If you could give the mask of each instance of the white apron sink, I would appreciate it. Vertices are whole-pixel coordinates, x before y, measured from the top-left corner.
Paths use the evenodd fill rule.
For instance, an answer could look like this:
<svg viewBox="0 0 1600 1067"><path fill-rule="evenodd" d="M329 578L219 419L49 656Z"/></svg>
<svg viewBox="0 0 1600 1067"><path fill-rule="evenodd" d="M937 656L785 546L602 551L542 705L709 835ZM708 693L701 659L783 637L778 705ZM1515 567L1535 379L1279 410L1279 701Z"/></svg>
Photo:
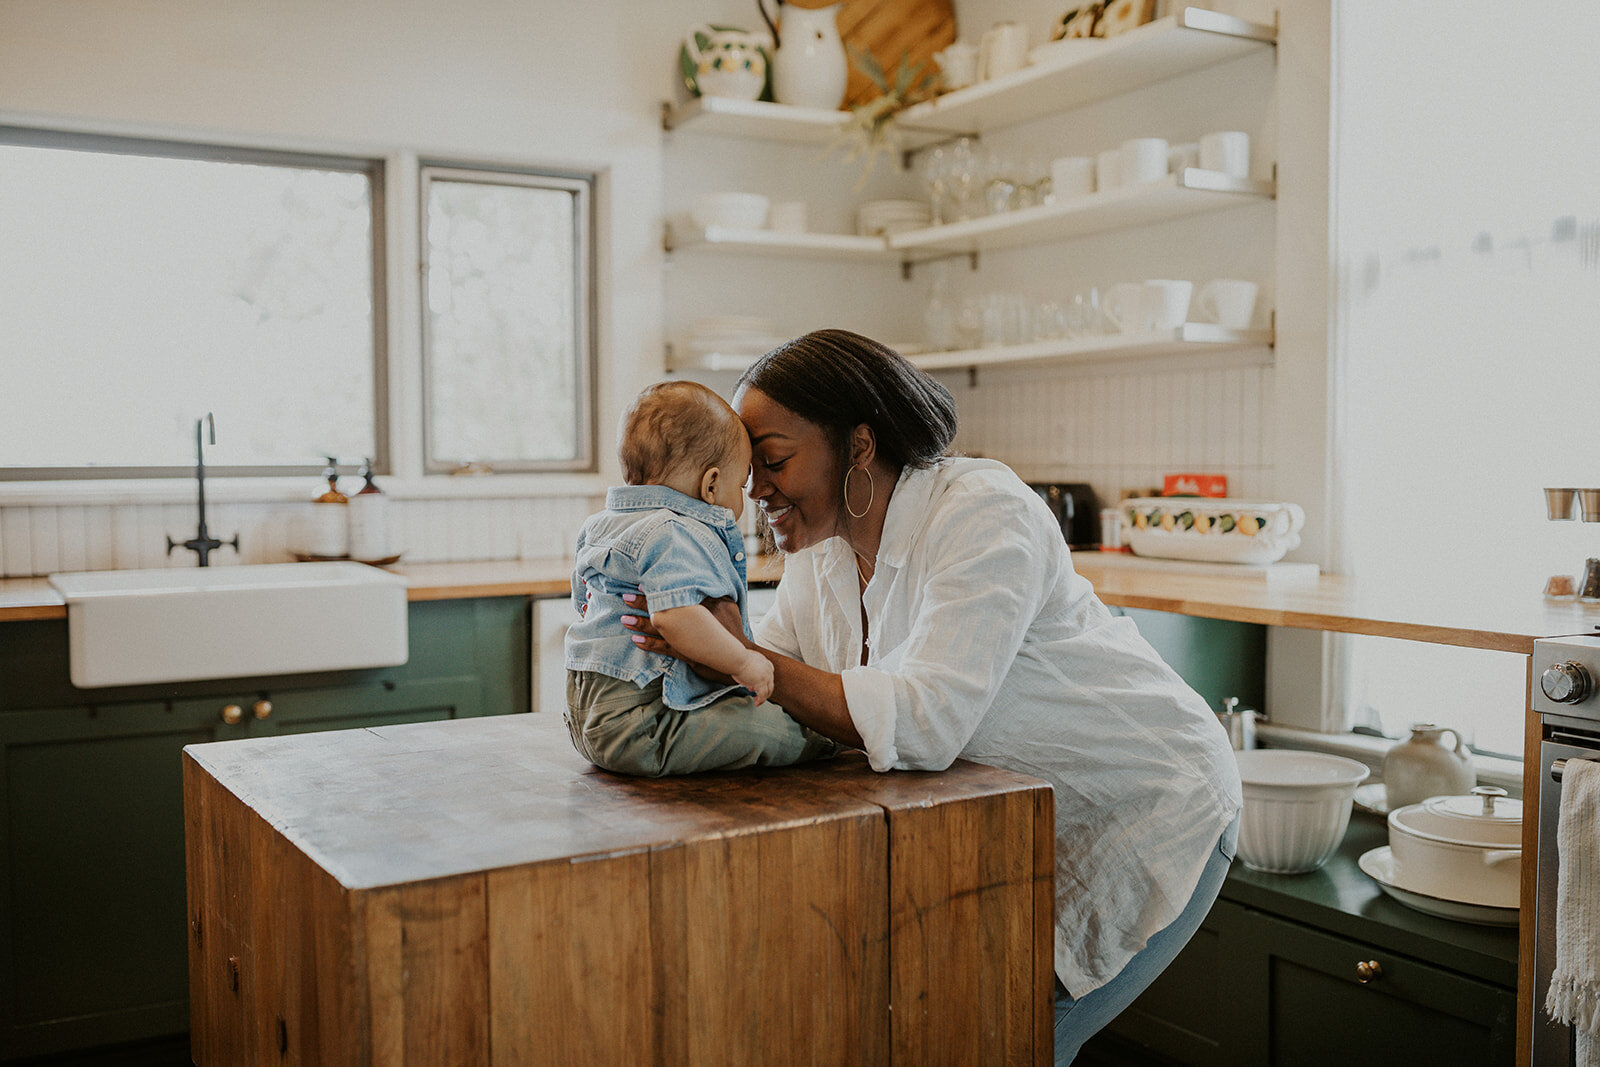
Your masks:
<svg viewBox="0 0 1600 1067"><path fill-rule="evenodd" d="M406 582L402 577L358 563L327 562L64 573L48 577L67 603L71 682L83 688L394 666L408 661Z"/></svg>

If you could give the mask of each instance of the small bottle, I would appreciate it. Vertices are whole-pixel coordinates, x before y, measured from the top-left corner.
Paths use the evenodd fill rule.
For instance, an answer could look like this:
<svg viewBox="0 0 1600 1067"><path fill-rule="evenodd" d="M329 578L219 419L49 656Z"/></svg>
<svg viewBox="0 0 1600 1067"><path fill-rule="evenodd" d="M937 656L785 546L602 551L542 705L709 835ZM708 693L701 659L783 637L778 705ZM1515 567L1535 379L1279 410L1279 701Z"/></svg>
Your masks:
<svg viewBox="0 0 1600 1067"><path fill-rule="evenodd" d="M387 558L386 498L374 481L370 457L366 457L359 473L365 483L349 501L349 554L353 559L369 562Z"/></svg>
<svg viewBox="0 0 1600 1067"><path fill-rule="evenodd" d="M322 473L327 483L327 490L314 499L307 525L305 554L316 557L337 558L347 557L349 548L349 515L348 499L337 487L338 472L336 456L328 456L328 465Z"/></svg>

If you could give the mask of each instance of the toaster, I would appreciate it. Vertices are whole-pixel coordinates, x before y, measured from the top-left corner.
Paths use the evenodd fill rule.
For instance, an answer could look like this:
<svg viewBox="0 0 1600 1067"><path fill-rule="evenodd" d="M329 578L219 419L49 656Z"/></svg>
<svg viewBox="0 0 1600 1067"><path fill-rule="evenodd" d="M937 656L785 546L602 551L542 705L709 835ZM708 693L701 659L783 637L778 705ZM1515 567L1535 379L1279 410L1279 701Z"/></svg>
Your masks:
<svg viewBox="0 0 1600 1067"><path fill-rule="evenodd" d="M1099 505L1093 488L1085 483L1029 483L1031 487L1044 501L1058 521L1063 537L1071 549L1098 547L1100 538Z"/></svg>

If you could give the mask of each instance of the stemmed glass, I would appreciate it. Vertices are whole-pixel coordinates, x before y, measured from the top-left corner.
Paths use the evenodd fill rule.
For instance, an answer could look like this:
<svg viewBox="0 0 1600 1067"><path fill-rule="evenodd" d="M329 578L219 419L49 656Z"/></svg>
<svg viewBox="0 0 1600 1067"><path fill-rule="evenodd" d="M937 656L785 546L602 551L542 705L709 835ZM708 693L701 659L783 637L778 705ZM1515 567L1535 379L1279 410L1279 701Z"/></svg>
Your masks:
<svg viewBox="0 0 1600 1067"><path fill-rule="evenodd" d="M978 163L973 138L961 137L950 143L948 147L946 179L953 210L954 221L970 219L974 188L978 180Z"/></svg>
<svg viewBox="0 0 1600 1067"><path fill-rule="evenodd" d="M931 224L938 225L946 221L945 214L946 203L949 196L949 181L951 166L951 155L943 145L935 145L921 152L919 163L919 173L928 191L931 205Z"/></svg>

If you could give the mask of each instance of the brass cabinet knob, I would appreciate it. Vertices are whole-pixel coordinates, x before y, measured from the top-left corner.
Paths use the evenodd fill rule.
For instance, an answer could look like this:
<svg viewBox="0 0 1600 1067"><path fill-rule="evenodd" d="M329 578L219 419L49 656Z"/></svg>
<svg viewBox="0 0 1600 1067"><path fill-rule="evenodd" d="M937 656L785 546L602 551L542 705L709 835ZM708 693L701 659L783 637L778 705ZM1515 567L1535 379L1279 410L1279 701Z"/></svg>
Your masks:
<svg viewBox="0 0 1600 1067"><path fill-rule="evenodd" d="M223 707L221 715L223 722L232 725L241 722L243 717L243 710L241 706L237 704L230 704Z"/></svg>
<svg viewBox="0 0 1600 1067"><path fill-rule="evenodd" d="M270 717L273 710L273 706L270 700L263 699L255 702L252 709L255 718L259 720L264 720Z"/></svg>
<svg viewBox="0 0 1600 1067"><path fill-rule="evenodd" d="M1383 971L1379 961L1370 960L1356 963L1356 971L1359 983L1366 984L1382 977Z"/></svg>

